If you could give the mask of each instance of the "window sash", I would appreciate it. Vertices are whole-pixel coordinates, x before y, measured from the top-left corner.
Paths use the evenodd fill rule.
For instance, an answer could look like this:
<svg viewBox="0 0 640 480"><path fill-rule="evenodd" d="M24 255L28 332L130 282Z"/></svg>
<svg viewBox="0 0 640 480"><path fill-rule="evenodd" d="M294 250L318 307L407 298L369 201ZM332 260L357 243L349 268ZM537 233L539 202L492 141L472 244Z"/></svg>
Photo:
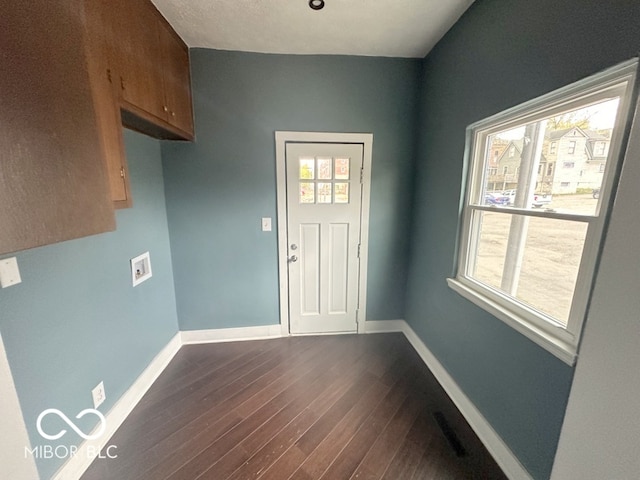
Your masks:
<svg viewBox="0 0 640 480"><path fill-rule="evenodd" d="M636 75L637 63L635 59L618 66L469 126L466 135L465 164L468 168L464 202L459 231L459 245L455 280L449 281L451 287L468 298L469 291L477 298L472 300L493 313L505 310L507 314L498 316L504 320L505 316L513 319L509 323L570 364L573 363L596 269L604 228L607 218L606 212L621 162L625 138L630 127L628 118ZM489 139L491 135L540 121L570 111L586 107L613 97L620 98L613 134L611 140L607 162L611 164L605 171L595 215L571 214L496 206L481 206L483 195L483 179L489 161L486 157ZM532 217L553 218L587 223L588 227L566 328L556 322L549 316L528 307L496 289L489 287L474 279L467 273L477 240L478 228L474 223L474 216L481 211L488 211L522 215Z"/></svg>

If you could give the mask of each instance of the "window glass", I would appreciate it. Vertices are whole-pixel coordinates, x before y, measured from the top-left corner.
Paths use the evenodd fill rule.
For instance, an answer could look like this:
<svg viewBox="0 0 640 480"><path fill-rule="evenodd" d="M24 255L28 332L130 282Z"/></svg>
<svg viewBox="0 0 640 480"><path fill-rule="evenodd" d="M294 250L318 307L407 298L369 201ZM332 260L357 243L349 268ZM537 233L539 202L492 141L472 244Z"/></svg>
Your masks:
<svg viewBox="0 0 640 480"><path fill-rule="evenodd" d="M315 159L311 158L300 158L300 179L311 179L311 180L315 178Z"/></svg>
<svg viewBox="0 0 640 480"><path fill-rule="evenodd" d="M581 214L594 215L598 204L591 195L594 190L601 188L605 173L600 167L600 163L593 162L596 151L585 149L583 156L574 155L576 141L571 139L573 135L579 134L587 141L609 143L612 137L619 101L616 97L513 128L489 136L489 152L493 151L493 145L508 142L508 148L514 152L513 156L505 155L494 162L490 154L483 160L487 167L480 202L485 205L531 209L548 209ZM559 146L554 159L562 168L555 169L544 152L554 143ZM578 123L582 128L571 128ZM502 174L491 173L497 170Z"/></svg>
<svg viewBox="0 0 640 480"><path fill-rule="evenodd" d="M349 203L349 183L335 183L335 203L340 204L344 204Z"/></svg>
<svg viewBox="0 0 640 480"><path fill-rule="evenodd" d="M350 158L335 158L335 179L340 180L347 180L351 177L349 175L350 163Z"/></svg>
<svg viewBox="0 0 640 480"><path fill-rule="evenodd" d="M307 182L300 182L299 187L300 203L307 204L311 204L315 203L315 184Z"/></svg>
<svg viewBox="0 0 640 480"><path fill-rule="evenodd" d="M323 180L332 180L332 158L318 158L317 163L318 161L318 179Z"/></svg>
<svg viewBox="0 0 640 480"><path fill-rule="evenodd" d="M477 250L469 267L469 274L489 286L517 299L566 326L587 231L587 223L521 216L498 212L478 212L479 236ZM516 235L522 247L517 250L508 248L510 240L513 241ZM557 242L560 237L563 241Z"/></svg>
<svg viewBox="0 0 640 480"><path fill-rule="evenodd" d="M456 277L448 282L457 291L563 359L567 355L573 360L593 281L600 244L620 159L624 152L623 142L628 128L637 62L633 61L469 126L467 152L469 164Z"/></svg>
<svg viewBox="0 0 640 480"><path fill-rule="evenodd" d="M324 204L328 204L332 203L332 183L317 183L318 195L318 203Z"/></svg>

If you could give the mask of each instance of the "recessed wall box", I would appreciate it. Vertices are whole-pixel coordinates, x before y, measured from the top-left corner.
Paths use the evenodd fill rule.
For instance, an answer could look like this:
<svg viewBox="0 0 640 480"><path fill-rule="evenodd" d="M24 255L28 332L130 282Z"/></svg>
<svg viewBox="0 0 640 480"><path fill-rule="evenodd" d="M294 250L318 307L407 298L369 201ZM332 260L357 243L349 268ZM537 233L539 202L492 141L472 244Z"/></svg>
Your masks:
<svg viewBox="0 0 640 480"><path fill-rule="evenodd" d="M12 257L10 258L0 259L0 286L4 288L21 283L21 278L18 266L16 257Z"/></svg>
<svg viewBox="0 0 640 480"><path fill-rule="evenodd" d="M134 287L151 277L152 273L150 261L150 256L149 252L146 252L130 260L131 264L132 284Z"/></svg>

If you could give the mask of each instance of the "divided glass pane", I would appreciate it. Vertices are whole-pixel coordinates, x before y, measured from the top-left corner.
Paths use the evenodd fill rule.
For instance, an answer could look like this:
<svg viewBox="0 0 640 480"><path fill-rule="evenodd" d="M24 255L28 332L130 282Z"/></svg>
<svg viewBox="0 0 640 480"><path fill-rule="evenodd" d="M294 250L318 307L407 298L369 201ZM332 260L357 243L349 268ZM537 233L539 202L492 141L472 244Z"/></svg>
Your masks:
<svg viewBox="0 0 640 480"><path fill-rule="evenodd" d="M335 183L335 204L345 204L349 203L349 183Z"/></svg>
<svg viewBox="0 0 640 480"><path fill-rule="evenodd" d="M299 178L305 180L311 180L315 178L315 159L311 158L300 158L299 163L300 161L300 174Z"/></svg>
<svg viewBox="0 0 640 480"><path fill-rule="evenodd" d="M348 158L335 158L335 179L340 180L347 180L351 177L349 175L350 159Z"/></svg>
<svg viewBox="0 0 640 480"><path fill-rule="evenodd" d="M318 199L317 203L322 204L328 204L332 203L332 183L317 183L318 193Z"/></svg>
<svg viewBox="0 0 640 480"><path fill-rule="evenodd" d="M479 226L477 246L475 252L471 252L470 270L472 278L516 298L537 310L554 318L566 326L568 319L588 226L588 223L517 215L500 212L487 212L477 211L474 215ZM522 244L523 248L519 252L508 247L513 244Z"/></svg>
<svg viewBox="0 0 640 480"><path fill-rule="evenodd" d="M311 204L315 203L315 184L306 182L300 182L299 186L300 194L299 192L300 198L300 203L305 204Z"/></svg>
<svg viewBox="0 0 640 480"><path fill-rule="evenodd" d="M332 158L318 158L318 179L325 180L332 180Z"/></svg>
<svg viewBox="0 0 640 480"><path fill-rule="evenodd" d="M597 103L569 111L529 124L525 124L488 136L480 200L480 204L501 207L551 209L555 212L594 216L597 212L599 194L603 181L620 98L616 96Z"/></svg>

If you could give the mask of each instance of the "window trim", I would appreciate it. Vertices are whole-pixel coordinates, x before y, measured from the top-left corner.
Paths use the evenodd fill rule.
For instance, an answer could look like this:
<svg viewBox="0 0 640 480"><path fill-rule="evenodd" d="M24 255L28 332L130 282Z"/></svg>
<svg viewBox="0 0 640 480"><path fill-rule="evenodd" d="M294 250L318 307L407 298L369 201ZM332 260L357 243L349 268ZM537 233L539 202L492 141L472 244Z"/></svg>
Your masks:
<svg viewBox="0 0 640 480"><path fill-rule="evenodd" d="M588 312L588 306L594 282L617 179L621 168L630 126L631 105L636 96L636 74L638 67L638 59L633 59L577 82L467 126L464 166L466 172L458 231L458 249L454 267L454 278L446 279L450 288L512 327L569 365L573 365L576 359L583 322ZM560 112L582 107L613 95L621 96L608 155L611 167L606 169L601 188L601 193L594 216L552 213L497 206L482 206L478 199L481 195L483 170L487 161L484 157L488 146L488 138L493 134L543 119ZM508 214L524 213L528 216L571 220L587 223L587 230L569 317L566 327L556 322L550 317L467 275L467 266L473 241L472 220L476 212L483 211L501 211Z"/></svg>

